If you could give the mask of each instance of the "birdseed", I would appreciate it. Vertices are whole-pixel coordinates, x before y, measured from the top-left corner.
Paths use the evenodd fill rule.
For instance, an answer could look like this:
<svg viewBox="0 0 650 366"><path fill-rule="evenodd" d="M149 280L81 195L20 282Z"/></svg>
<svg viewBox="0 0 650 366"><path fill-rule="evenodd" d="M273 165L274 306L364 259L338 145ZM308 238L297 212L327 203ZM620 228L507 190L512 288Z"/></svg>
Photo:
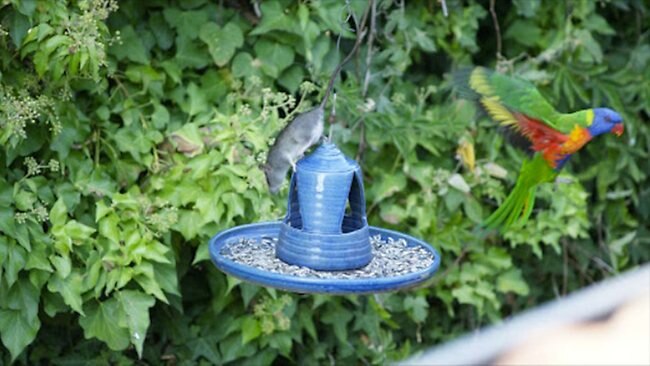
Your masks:
<svg viewBox="0 0 650 366"><path fill-rule="evenodd" d="M320 271L305 267L289 264L275 257L275 246L278 241L277 237L265 237L258 239L243 238L238 241L225 244L221 251L221 256L240 264L271 272L305 278L340 279L366 279L390 277L403 275L424 270L430 267L434 260L433 254L419 245L409 246L406 240L402 238L396 240L390 237L383 241L380 235L370 236L373 258L369 264L359 269L340 271Z"/></svg>

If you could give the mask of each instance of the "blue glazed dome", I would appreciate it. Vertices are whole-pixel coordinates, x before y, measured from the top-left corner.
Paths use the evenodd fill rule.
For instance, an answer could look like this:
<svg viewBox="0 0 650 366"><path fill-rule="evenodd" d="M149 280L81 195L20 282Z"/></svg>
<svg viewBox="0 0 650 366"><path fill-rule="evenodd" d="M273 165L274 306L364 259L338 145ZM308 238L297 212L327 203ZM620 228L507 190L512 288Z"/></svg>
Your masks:
<svg viewBox="0 0 650 366"><path fill-rule="evenodd" d="M326 142L321 145L310 155L300 160L297 164L297 170L314 171L328 173L344 173L354 171L358 165L354 160L349 159L333 144L329 142Z"/></svg>
<svg viewBox="0 0 650 366"><path fill-rule="evenodd" d="M372 252L365 213L365 204L360 166L353 160L346 158L334 144L324 143L311 155L298 162L297 167L290 184L288 212L281 229L276 253L277 257L288 263L304 266L320 270L345 270L363 267L372 260ZM346 216L346 206L349 202L350 210Z"/></svg>

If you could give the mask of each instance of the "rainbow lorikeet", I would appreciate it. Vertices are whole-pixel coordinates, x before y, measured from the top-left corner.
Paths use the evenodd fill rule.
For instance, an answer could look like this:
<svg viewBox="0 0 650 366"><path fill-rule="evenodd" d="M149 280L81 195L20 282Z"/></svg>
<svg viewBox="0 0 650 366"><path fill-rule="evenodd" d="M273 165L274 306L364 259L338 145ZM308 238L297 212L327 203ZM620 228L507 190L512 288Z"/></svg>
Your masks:
<svg viewBox="0 0 650 366"><path fill-rule="evenodd" d="M461 79L457 81L461 95L476 101L499 126L504 127L525 140L534 155L523 162L516 184L506 199L495 212L486 219L484 225L491 229L504 229L521 226L528 220L534 205L536 189L539 184L553 181L572 154L577 152L596 136L610 132L620 136L624 130L621 116L616 112L607 108L586 109L572 113L560 113L543 97L533 84L527 81L497 73L478 66L469 72L461 73Z"/></svg>

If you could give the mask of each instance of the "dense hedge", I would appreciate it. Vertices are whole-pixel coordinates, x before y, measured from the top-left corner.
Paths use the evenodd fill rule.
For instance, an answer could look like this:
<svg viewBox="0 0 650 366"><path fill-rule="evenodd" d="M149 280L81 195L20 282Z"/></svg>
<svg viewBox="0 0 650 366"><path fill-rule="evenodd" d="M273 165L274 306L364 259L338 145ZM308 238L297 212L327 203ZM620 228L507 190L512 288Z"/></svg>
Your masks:
<svg viewBox="0 0 650 366"><path fill-rule="evenodd" d="M494 12L500 26L496 30L488 0L446 0L449 16L443 16L440 1L378 1L369 21L371 28L358 54L345 68L337 88L334 140L351 156L359 156L364 172L371 223L401 230L426 239L443 252L440 273L426 287L402 293L338 297L289 294L241 283L218 272L208 260L206 240L218 231L239 224L281 217L287 189L278 197L269 196L260 167L272 138L294 113L318 102L330 73L354 41L349 11L361 14L367 2L352 0L352 10L340 1L248 1L167 0L123 1L107 0L5 0L0 3L0 336L0 362L121 363L181 364L243 362L256 365L274 362L362 364L398 359L482 325L648 261L650 205L650 39L648 3L638 0L497 1ZM560 183L544 185L533 218L524 228L478 240L475 229L511 188L523 154L505 145L489 122L449 93L449 71L475 63L533 80L562 112L592 106L611 106L625 115L626 135L600 137L570 162Z"/></svg>

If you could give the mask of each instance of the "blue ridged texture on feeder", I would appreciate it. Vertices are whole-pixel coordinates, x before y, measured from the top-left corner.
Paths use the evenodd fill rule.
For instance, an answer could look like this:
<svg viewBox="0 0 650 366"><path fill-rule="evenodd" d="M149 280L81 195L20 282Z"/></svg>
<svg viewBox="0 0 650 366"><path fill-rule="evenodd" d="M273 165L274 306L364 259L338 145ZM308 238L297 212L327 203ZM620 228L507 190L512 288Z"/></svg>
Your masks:
<svg viewBox="0 0 650 366"><path fill-rule="evenodd" d="M307 267L318 270L350 270L366 266L372 259L372 251L365 211L361 171L359 166L355 161L347 159L334 144L324 143L312 155L298 162L296 172L291 181L288 206L291 208L281 226L276 252L278 258L288 263ZM349 202L350 212L346 215L346 206Z"/></svg>

